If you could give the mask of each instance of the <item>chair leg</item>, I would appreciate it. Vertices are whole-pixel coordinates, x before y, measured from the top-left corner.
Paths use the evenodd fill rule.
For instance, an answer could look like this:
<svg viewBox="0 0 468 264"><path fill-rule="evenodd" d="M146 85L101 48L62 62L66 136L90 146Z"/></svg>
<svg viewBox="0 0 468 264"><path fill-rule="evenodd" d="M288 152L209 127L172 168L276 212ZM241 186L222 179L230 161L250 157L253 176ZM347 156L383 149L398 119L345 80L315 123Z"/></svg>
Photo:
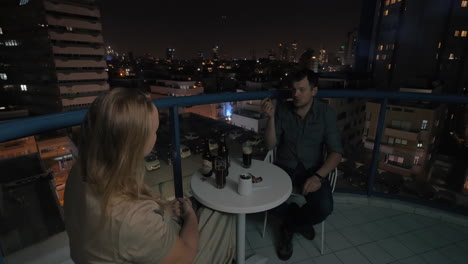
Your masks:
<svg viewBox="0 0 468 264"><path fill-rule="evenodd" d="M267 218L268 212L268 211L265 211L264 223L262 237L263 239L266 231Z"/></svg>
<svg viewBox="0 0 468 264"><path fill-rule="evenodd" d="M321 230L322 228L321 241L321 253L323 256L324 248L324 232L325 224L324 226L325 221L322 222L322 226Z"/></svg>

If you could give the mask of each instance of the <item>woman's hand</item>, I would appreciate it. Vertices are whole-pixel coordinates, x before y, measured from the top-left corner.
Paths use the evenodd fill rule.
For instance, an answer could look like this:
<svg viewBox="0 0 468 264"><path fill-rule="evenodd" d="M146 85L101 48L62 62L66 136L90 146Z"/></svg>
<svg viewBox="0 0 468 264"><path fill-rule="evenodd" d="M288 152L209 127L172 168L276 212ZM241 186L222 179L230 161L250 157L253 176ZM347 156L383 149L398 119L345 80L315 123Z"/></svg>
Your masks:
<svg viewBox="0 0 468 264"><path fill-rule="evenodd" d="M180 217L184 219L189 216L194 215L195 215L195 213L192 207L192 203L191 203L190 199L186 198L178 198L173 202L172 207L173 214L178 217Z"/></svg>

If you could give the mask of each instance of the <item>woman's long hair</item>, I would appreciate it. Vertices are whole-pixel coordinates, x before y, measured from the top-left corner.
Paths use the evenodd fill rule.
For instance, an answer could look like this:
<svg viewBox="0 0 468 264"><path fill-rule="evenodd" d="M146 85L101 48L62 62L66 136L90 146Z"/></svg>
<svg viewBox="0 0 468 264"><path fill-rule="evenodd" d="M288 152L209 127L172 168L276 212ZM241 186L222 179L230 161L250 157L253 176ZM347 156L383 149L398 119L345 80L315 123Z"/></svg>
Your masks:
<svg viewBox="0 0 468 264"><path fill-rule="evenodd" d="M144 163L144 149L150 137L151 130L152 114L154 110L150 98L142 92L136 90L117 88L95 99L88 112L81 127L81 137L79 141L79 160L84 181L88 183L92 189L102 202L103 220L107 218L113 198L120 198L132 200L147 199L156 199L151 196L148 188L144 183L145 168Z"/></svg>

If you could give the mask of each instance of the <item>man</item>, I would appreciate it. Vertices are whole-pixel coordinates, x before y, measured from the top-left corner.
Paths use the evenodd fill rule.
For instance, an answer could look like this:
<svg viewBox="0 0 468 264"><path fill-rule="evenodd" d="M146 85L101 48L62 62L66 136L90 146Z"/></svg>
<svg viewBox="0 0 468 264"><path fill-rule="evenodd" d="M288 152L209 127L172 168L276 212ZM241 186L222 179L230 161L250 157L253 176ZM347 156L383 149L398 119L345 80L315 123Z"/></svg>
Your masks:
<svg viewBox="0 0 468 264"><path fill-rule="evenodd" d="M336 123L336 114L328 105L314 98L317 93L318 76L313 72L307 69L298 69L290 74L293 101L280 105L275 106L269 98L262 101L262 109L268 117L267 126L265 132L265 140L269 149L277 148L276 164L285 170L291 178L294 186L300 190L306 199L306 204L301 207L294 203L288 205L284 204L274 210L282 220L280 239L276 249L278 256L282 261L291 258L293 251L292 240L294 232L299 232L310 240L316 235L312 225L322 222L333 210L333 203L330 184L326 176L340 163L342 156L341 135ZM327 146L327 155L324 161L323 145Z"/></svg>

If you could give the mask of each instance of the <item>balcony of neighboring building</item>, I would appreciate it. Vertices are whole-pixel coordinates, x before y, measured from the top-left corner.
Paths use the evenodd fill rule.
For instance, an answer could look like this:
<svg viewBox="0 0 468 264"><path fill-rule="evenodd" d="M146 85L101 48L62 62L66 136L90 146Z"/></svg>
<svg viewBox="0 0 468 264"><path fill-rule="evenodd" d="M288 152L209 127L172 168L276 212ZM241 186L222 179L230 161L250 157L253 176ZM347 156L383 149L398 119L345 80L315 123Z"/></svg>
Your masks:
<svg viewBox="0 0 468 264"><path fill-rule="evenodd" d="M82 29L97 30L101 31L102 29L102 25L100 22L96 21L91 21L83 19L73 18L61 17L49 15L48 14L46 18L48 24L51 25L66 27L70 27L69 26L78 28Z"/></svg>
<svg viewBox="0 0 468 264"><path fill-rule="evenodd" d="M52 45L52 50L54 54L60 54L81 55L100 55L104 56L105 52L103 47L92 47L88 46L78 47L63 47L54 45L53 47Z"/></svg>
<svg viewBox="0 0 468 264"><path fill-rule="evenodd" d="M78 97L71 97L63 98L61 99L62 105L65 108L75 107L78 108L83 108L90 105L95 99L98 96L82 96Z"/></svg>
<svg viewBox="0 0 468 264"><path fill-rule="evenodd" d="M202 87L198 87L191 85L192 86L188 85L186 86L191 88L175 88L166 86L154 85L150 85L151 93L160 95L175 96L189 96L203 94L204 92L204 88Z"/></svg>
<svg viewBox="0 0 468 264"><path fill-rule="evenodd" d="M103 92L109 90L109 84L105 82L101 82L103 83L82 84L59 85L60 93L62 96L67 95L73 96L76 95L81 95L91 93Z"/></svg>
<svg viewBox="0 0 468 264"><path fill-rule="evenodd" d="M55 57L54 60L55 66L56 68L77 67L94 67L94 68L98 67L102 67L103 69L107 67L106 61L102 58L96 59L95 60L91 59L70 59Z"/></svg>
<svg viewBox="0 0 468 264"><path fill-rule="evenodd" d="M103 43L103 38L101 34L80 33L66 32L61 32L49 31L49 35L50 39L54 40L73 41L85 42L94 43Z"/></svg>
<svg viewBox="0 0 468 264"><path fill-rule="evenodd" d="M44 2L44 7L47 11L51 11L63 13L79 15L91 17L98 18L100 17L100 13L98 8L96 7L98 6L86 6L77 4L73 4L70 2L66 3L62 3L57 1L52 1L48 0Z"/></svg>
<svg viewBox="0 0 468 264"><path fill-rule="evenodd" d="M78 72L73 71L67 72L68 71L60 72L58 70L57 75L57 80L60 81L64 81L85 80L97 80L108 79L108 75L107 72L103 71L96 71L86 72L88 71Z"/></svg>

